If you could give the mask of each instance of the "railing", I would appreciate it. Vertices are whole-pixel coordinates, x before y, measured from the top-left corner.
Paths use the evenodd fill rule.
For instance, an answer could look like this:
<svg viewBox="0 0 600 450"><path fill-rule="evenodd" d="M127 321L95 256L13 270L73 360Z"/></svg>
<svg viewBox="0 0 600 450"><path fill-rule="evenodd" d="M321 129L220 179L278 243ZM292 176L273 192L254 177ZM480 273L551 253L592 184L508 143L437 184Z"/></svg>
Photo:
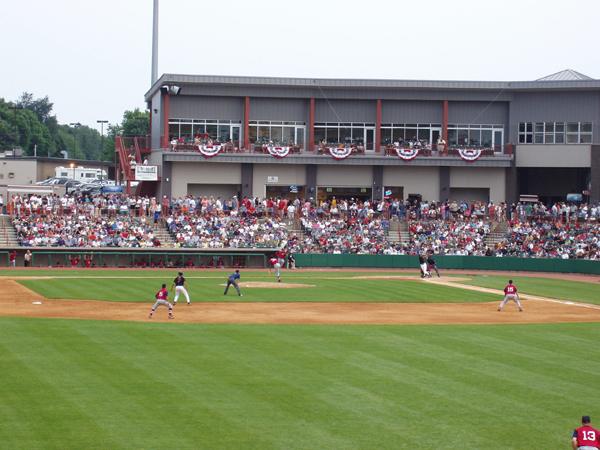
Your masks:
<svg viewBox="0 0 600 450"><path fill-rule="evenodd" d="M457 146L417 145L412 146L408 144L397 146L383 144L378 147L373 143L348 144L330 143L324 145L316 142L312 152L308 143L291 145L284 143L271 144L267 143L250 143L243 141L233 141L229 143L202 142L198 143L190 142L170 142L166 136L161 136L161 146L164 150L172 152L200 153L199 145L213 147L218 145L222 147L220 153L239 154L271 154L268 147L283 148L287 155L308 155L331 156L329 149L351 149L350 156L394 156L402 158L397 151L418 150L417 158L440 157L459 157L465 159L461 152L465 155L472 154L478 157L512 158L514 151L514 144L487 146Z"/></svg>

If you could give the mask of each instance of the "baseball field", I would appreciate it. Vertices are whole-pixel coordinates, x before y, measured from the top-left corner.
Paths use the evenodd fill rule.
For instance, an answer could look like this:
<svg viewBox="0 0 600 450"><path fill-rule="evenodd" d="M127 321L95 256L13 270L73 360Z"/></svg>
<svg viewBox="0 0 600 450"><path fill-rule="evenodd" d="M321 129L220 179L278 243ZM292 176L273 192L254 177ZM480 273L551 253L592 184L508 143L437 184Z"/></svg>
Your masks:
<svg viewBox="0 0 600 450"><path fill-rule="evenodd" d="M166 307L158 307L151 321L147 318L162 282L170 288L177 270L0 269L0 281L4 294L0 306L0 449L486 449L569 448L571 434L583 414L592 416L592 426L600 424L600 285L598 277L554 274L442 273L443 277L421 280L417 271L284 270L281 284L266 271L242 270L241 297L231 287L227 296L222 295L230 270L185 270L192 306L180 297L170 321ZM519 289L524 313L511 301L499 313L497 309L509 277Z"/></svg>

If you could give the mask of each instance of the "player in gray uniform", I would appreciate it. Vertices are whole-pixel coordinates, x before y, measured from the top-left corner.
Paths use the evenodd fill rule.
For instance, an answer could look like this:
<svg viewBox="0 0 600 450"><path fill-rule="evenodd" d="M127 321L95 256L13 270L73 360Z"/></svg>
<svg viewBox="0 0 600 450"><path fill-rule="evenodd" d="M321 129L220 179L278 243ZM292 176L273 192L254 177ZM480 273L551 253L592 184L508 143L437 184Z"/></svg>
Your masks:
<svg viewBox="0 0 600 450"><path fill-rule="evenodd" d="M278 258L275 256L269 260L270 266L269 271L269 275L273 274L272 273L272 268L274 268L276 272L276 274L278 278L278 282L281 283L280 272L281 265Z"/></svg>
<svg viewBox="0 0 600 450"><path fill-rule="evenodd" d="M169 319L174 319L172 312L172 305L168 301L168 292L166 289L166 284L162 284L162 289L157 292L156 297L156 302L151 311L148 319L152 319L154 313L157 307L162 305L168 307L169 311Z"/></svg>
<svg viewBox="0 0 600 450"><path fill-rule="evenodd" d="M179 270L178 276L173 282L170 290L172 291L175 285L175 296L173 304L176 305L180 293L183 293L186 298L188 306L192 306L190 300L187 290L188 287L187 282L183 276L183 272Z"/></svg>
<svg viewBox="0 0 600 450"><path fill-rule="evenodd" d="M227 285L224 294L226 296L230 285L233 285L237 291L239 296L243 296L239 288L238 284L238 280L242 279L241 278L239 272L239 270L236 270L235 273L231 274L228 279L227 281Z"/></svg>

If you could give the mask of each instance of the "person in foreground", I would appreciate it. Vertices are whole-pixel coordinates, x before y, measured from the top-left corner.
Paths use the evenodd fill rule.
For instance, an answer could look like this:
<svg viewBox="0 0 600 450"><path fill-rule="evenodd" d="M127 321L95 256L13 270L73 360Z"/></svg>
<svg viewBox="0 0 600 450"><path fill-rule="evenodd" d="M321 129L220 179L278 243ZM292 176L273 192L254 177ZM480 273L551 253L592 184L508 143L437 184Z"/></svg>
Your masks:
<svg viewBox="0 0 600 450"><path fill-rule="evenodd" d="M572 438L572 444L573 450L595 450L600 449L600 438L598 430L597 430L590 426L591 418L587 415L583 415L581 421L582 427L574 430Z"/></svg>
<svg viewBox="0 0 600 450"><path fill-rule="evenodd" d="M513 280L509 280L509 284L505 287L504 291L505 293L505 297L498 309L500 312L504 306L509 300L513 300L518 306L520 312L523 311L520 304L520 298L516 288L513 284Z"/></svg>
<svg viewBox="0 0 600 450"><path fill-rule="evenodd" d="M168 299L168 291L166 288L166 284L162 284L162 289L157 292L156 297L156 302L149 315L149 319L152 319L155 309L159 306L165 306L169 308L169 319L173 319L172 310L172 306Z"/></svg>
<svg viewBox="0 0 600 450"><path fill-rule="evenodd" d="M241 278L239 272L239 270L235 270L235 273L232 274L228 277L227 284L224 294L226 296L230 285L233 285L237 291L239 296L243 296L239 288L238 284L238 280L242 279Z"/></svg>

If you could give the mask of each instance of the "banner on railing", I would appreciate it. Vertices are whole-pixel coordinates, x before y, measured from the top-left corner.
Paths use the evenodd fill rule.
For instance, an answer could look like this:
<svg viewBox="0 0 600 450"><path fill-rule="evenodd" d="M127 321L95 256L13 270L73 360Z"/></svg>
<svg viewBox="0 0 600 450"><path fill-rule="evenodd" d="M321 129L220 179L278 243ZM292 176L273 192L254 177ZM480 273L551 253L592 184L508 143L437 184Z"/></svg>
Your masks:
<svg viewBox="0 0 600 450"><path fill-rule="evenodd" d="M291 147L281 147L267 146L267 151L272 155L279 158L283 158L289 154L291 150Z"/></svg>
<svg viewBox="0 0 600 450"><path fill-rule="evenodd" d="M463 160L471 162L476 161L482 155L483 151L482 149L468 149L460 148L456 150L458 151L459 155Z"/></svg>
<svg viewBox="0 0 600 450"><path fill-rule="evenodd" d="M201 154L207 158L212 157L216 155L223 149L223 145L198 145L198 149Z"/></svg>
<svg viewBox="0 0 600 450"><path fill-rule="evenodd" d="M136 165L135 168L135 180L140 181L158 181L158 166Z"/></svg>
<svg viewBox="0 0 600 450"><path fill-rule="evenodd" d="M328 150L332 157L336 159L337 160L342 160L347 158L352 154L353 148L351 147L338 148L336 147L328 147Z"/></svg>
<svg viewBox="0 0 600 450"><path fill-rule="evenodd" d="M419 153L419 148L413 147L395 147L395 150L397 154L402 160L406 161L410 161L417 157Z"/></svg>

